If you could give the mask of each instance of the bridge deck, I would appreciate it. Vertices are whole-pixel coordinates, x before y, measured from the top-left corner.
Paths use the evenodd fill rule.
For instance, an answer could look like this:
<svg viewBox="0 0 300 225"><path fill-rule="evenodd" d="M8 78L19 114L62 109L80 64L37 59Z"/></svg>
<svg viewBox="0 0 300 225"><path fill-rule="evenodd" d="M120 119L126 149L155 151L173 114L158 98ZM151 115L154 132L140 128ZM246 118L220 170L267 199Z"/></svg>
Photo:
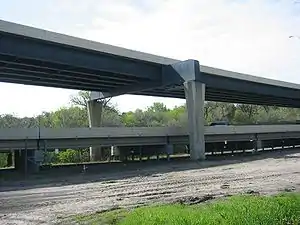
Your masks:
<svg viewBox="0 0 300 225"><path fill-rule="evenodd" d="M134 94L181 98L185 98L182 84L166 85L163 81L165 68L180 61L167 58L130 50L82 39L12 23L0 20L0 82L5 82L54 87L104 92L110 95L115 95L128 93ZM292 107L300 107L300 85L257 77L204 66L200 66L202 80L206 85L206 100L229 102L257 104L272 105Z"/></svg>
<svg viewBox="0 0 300 225"><path fill-rule="evenodd" d="M0 150L16 149L20 148L43 149L44 147L55 148L72 147L76 148L102 145L103 146L117 145L122 146L153 145L163 145L168 142L172 144L188 144L189 138L186 130L181 128L172 127L166 128L107 128L91 128L53 129L49 128L9 129L0 129ZM207 143L227 141L239 141L289 139L300 139L300 125L269 125L267 126L239 126L217 127L206 127L205 132L205 140Z"/></svg>

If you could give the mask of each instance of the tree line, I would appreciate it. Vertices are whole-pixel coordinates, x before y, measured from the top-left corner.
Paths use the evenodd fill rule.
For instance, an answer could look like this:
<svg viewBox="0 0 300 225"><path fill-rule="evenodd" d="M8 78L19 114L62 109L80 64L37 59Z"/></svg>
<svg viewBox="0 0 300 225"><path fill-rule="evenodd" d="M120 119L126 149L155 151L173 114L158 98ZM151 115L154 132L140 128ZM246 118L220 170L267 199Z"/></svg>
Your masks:
<svg viewBox="0 0 300 225"><path fill-rule="evenodd" d="M227 121L233 125L238 125L280 123L294 123L300 120L300 109L288 108L283 108L272 106L263 106L240 104L213 102L206 102L204 108L204 113L205 121L207 125L215 121ZM103 100L102 126L113 127L117 127L121 126L132 127L177 126L187 126L187 114L185 105L178 106L172 109L167 108L163 103L156 102L151 106L144 110L140 109L124 113L120 113L116 107L107 100ZM0 128L32 128L36 127L55 128L63 128L88 127L87 102L89 99L89 93L81 90L76 96L72 96L70 100L72 104L70 107L63 107L55 111L49 112L44 112L35 117L25 117L21 118L10 114L0 115Z"/></svg>
<svg viewBox="0 0 300 225"><path fill-rule="evenodd" d="M273 107L275 106L263 106L239 104L215 102L206 102L204 108L204 114L206 126L215 121L226 121L233 125L267 124L286 123L294 123L300 120L300 109ZM110 98L101 102L103 107L102 112L102 126L111 127L121 127L119 126L133 127L177 126L182 127L187 126L188 119L185 105L178 106L172 109L167 108L163 103L156 102L145 110L139 109L121 114L116 107L110 102ZM63 107L57 110L50 112L44 112L35 117L25 117L21 118L10 114L0 115L0 128L35 128L39 127L52 128L63 128L89 127L88 118L87 105L90 98L88 92L81 91L76 95L71 97L70 100L72 104L70 107ZM79 151L70 149L58 153L48 152L46 161L56 164L85 162L89 160L89 149L84 149ZM7 161L8 154L0 154L0 168L8 166Z"/></svg>

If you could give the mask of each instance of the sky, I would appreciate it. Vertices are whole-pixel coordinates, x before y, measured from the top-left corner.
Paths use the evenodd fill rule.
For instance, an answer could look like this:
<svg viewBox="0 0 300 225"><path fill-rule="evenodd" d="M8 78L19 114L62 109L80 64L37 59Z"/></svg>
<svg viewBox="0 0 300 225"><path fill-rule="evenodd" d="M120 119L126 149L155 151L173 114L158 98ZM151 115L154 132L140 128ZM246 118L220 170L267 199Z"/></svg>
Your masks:
<svg viewBox="0 0 300 225"><path fill-rule="evenodd" d="M269 78L281 80L300 84L300 37L300 14L300 1L288 0L130 0L87 0L83 1L73 0L11 0L1 2L0 13L0 19L79 37L109 44L182 60L191 59L196 59L203 65ZM19 116L34 116L44 111L51 111L70 104L70 96L75 95L78 91L71 90L0 83L0 114L10 113ZM157 101L165 103L169 107L182 104L185 100L137 96L122 95L113 99L113 102L121 112L142 108L143 109Z"/></svg>

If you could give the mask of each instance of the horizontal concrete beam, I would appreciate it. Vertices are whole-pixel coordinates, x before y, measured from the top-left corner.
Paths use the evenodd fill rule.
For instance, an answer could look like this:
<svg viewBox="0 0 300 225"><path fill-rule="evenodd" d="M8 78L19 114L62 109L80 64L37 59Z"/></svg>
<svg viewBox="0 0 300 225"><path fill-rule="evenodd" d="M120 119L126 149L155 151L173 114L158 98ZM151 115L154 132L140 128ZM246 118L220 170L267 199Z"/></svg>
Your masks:
<svg viewBox="0 0 300 225"><path fill-rule="evenodd" d="M39 135L39 129L37 128L3 128L1 129L0 130L0 140L18 140L23 139L21 140L30 139L37 139Z"/></svg>
<svg viewBox="0 0 300 225"><path fill-rule="evenodd" d="M0 149L4 150L15 149L39 149L50 148L81 148L100 145L104 146L115 145L123 146L142 145L165 145L168 141L172 144L188 144L189 138L186 129L175 127L168 127L162 128L158 127L146 128L139 128L135 127L131 128L103 128L83 128L61 129L50 129L44 128L39 131L36 129L0 129ZM265 126L235 126L213 127L205 127L205 142L209 143L227 141L246 141L258 139L259 140L269 140L295 138L300 138L300 125L269 125Z"/></svg>
<svg viewBox="0 0 300 225"><path fill-rule="evenodd" d="M98 128L39 128L14 128L0 129L0 140L10 140L55 139L73 139L96 138L110 138L114 137L118 138L127 137L154 137L177 136L184 136L188 134L187 129L179 127L100 127ZM253 125L249 126L233 126L205 127L205 135L213 136L214 135L225 135L248 134L260 134L277 133L300 132L300 125Z"/></svg>

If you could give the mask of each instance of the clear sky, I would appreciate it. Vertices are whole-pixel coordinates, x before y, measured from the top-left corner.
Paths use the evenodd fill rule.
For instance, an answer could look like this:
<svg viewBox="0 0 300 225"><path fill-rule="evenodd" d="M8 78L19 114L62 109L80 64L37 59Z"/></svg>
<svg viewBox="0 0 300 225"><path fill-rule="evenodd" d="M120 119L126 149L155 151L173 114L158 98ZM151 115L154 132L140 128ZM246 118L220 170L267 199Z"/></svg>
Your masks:
<svg viewBox="0 0 300 225"><path fill-rule="evenodd" d="M289 36L300 36L300 3L292 0L135 0L86 0L82 1L74 0L10 0L1 2L0 13L0 19L19 23L110 44L183 60L192 58L200 60L200 64L291 82L300 83L300 38L289 38ZM7 113L12 113L19 116L29 116L36 115L44 111L54 110L69 103L70 96L78 91L0 83L0 114ZM123 95L113 100L121 112L149 106L155 101L162 101L170 107L181 104L183 100Z"/></svg>

